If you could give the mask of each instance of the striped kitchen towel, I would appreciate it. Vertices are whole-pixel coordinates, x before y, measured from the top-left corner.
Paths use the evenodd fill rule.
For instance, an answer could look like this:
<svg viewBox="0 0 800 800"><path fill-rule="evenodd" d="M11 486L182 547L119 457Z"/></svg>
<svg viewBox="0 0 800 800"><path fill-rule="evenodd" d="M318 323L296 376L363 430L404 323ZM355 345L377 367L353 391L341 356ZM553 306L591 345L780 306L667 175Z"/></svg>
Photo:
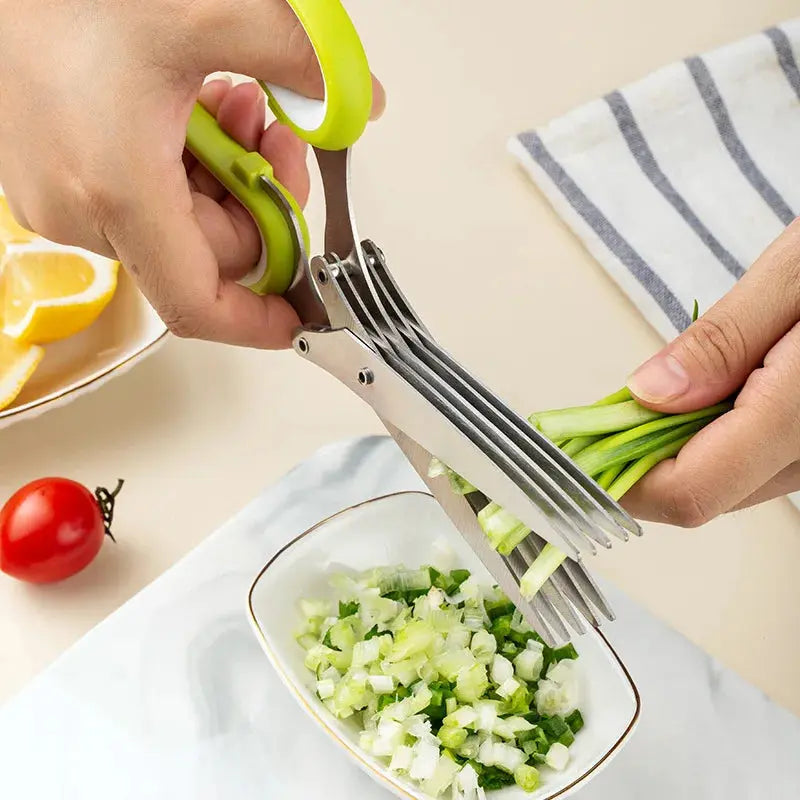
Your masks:
<svg viewBox="0 0 800 800"><path fill-rule="evenodd" d="M665 67L640 81L583 106L541 128L522 133L512 139L508 147L566 222L663 337L668 340L689 325L694 298L704 310L722 296L775 237L800 213L800 22L799 18L711 52ZM800 493L790 498L800 508Z"/></svg>

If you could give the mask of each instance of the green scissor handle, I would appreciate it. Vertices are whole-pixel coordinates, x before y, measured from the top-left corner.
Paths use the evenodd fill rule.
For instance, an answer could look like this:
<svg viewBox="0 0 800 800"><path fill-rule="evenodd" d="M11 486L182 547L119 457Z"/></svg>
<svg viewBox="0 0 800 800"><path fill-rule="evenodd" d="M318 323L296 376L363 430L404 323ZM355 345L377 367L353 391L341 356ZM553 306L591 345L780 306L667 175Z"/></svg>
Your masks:
<svg viewBox="0 0 800 800"><path fill-rule="evenodd" d="M339 0L287 0L307 33L320 65L325 91L324 101L305 98L288 89L260 81L269 98L269 105L276 117L309 144L324 150L339 150L351 146L361 135L368 121L372 103L372 80L365 52L355 28ZM303 252L308 252L308 229L299 205L286 188L275 180L272 167L259 153L249 152L224 132L210 113L197 103L191 114L187 132L187 147L248 210L258 226L263 241L261 259L255 270L242 282L258 294L283 294L291 284Z"/></svg>

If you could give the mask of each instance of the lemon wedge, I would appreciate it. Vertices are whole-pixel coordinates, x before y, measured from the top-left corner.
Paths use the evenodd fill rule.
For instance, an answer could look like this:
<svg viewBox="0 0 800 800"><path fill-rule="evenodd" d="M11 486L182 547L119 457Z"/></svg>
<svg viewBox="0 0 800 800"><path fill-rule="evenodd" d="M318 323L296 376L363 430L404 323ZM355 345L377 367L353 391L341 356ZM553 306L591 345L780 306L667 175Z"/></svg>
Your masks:
<svg viewBox="0 0 800 800"><path fill-rule="evenodd" d="M18 224L14 218L9 207L6 197L0 194L0 248L3 244L14 243L27 243L33 241L37 235L29 231Z"/></svg>
<svg viewBox="0 0 800 800"><path fill-rule="evenodd" d="M26 245L8 245L0 263L3 301L2 306L3 333L20 343L31 344L43 344L62 339L80 332L94 322L112 298L117 285L118 263L76 248L64 247L40 240L35 243Z"/></svg>
<svg viewBox="0 0 800 800"><path fill-rule="evenodd" d="M7 336L0 334L0 409L5 408L15 399L38 365L44 355L44 349L38 346L22 344Z"/></svg>

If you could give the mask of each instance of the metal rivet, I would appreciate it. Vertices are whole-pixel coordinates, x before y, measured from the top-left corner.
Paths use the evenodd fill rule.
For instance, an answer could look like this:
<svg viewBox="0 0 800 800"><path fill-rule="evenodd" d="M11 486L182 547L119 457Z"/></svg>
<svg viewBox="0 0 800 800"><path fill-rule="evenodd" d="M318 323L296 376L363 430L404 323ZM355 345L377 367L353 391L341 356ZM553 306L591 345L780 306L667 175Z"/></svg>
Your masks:
<svg viewBox="0 0 800 800"><path fill-rule="evenodd" d="M299 350L302 354L307 354L310 348L307 339L300 337L297 342L297 346Z"/></svg>
<svg viewBox="0 0 800 800"><path fill-rule="evenodd" d="M367 368L362 368L358 373L358 382L363 386L371 385L374 381L374 376L371 370Z"/></svg>
<svg viewBox="0 0 800 800"><path fill-rule="evenodd" d="M329 278L326 269L320 269L317 276L320 284L323 285L327 284Z"/></svg>

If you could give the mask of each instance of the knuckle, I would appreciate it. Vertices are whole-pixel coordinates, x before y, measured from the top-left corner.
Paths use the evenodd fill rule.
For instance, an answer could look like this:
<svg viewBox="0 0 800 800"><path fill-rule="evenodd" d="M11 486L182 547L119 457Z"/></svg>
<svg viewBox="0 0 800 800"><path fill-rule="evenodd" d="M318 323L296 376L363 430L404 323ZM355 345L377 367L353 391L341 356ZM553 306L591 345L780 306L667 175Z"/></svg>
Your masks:
<svg viewBox="0 0 800 800"><path fill-rule="evenodd" d="M104 181L89 181L81 184L79 190L83 215L89 230L98 237L107 241L119 230L121 222L124 218L124 203Z"/></svg>
<svg viewBox="0 0 800 800"><path fill-rule="evenodd" d="M66 223L64 211L51 202L38 199L31 203L27 216L29 229L46 239L67 245L69 237L68 232L70 226Z"/></svg>
<svg viewBox="0 0 800 800"><path fill-rule="evenodd" d="M793 379L773 367L772 362L752 372L740 396L742 402L756 409L760 417L770 420L770 428L780 435L783 445L795 452L800 452L800 398L795 388Z"/></svg>
<svg viewBox="0 0 800 800"><path fill-rule="evenodd" d="M108 241L106 233L113 225L113 221L121 217L119 202L105 181L91 180L80 174L64 174L58 182L51 181L46 194L33 198L27 209L27 226L43 237L60 243L94 248L99 240Z"/></svg>
<svg viewBox="0 0 800 800"><path fill-rule="evenodd" d="M667 520L672 523L684 528L697 528L707 523L723 512L718 500L710 493L701 491L689 483L682 482L673 489L666 513Z"/></svg>
<svg viewBox="0 0 800 800"><path fill-rule="evenodd" d="M196 310L189 310L171 305L162 308L159 313L164 323L172 334L179 338L186 339L193 339L202 338L205 328L203 315Z"/></svg>
<svg viewBox="0 0 800 800"><path fill-rule="evenodd" d="M740 364L746 363L748 355L748 345L740 325L734 317L724 314L712 318L701 317L688 330L683 342L684 352L704 374L711 375L718 379L724 379L736 377Z"/></svg>

